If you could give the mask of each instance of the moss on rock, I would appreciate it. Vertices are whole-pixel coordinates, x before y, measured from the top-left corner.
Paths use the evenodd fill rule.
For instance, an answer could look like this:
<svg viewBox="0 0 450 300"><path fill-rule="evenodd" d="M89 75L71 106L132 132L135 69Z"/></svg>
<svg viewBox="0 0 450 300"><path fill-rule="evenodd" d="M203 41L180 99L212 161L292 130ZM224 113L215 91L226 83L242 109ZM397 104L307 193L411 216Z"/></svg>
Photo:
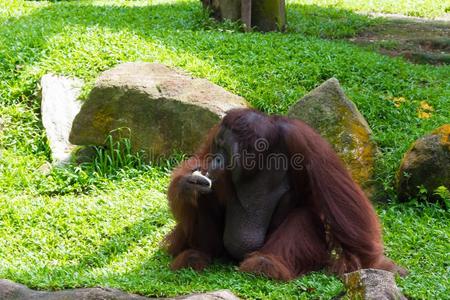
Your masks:
<svg viewBox="0 0 450 300"><path fill-rule="evenodd" d="M337 79L331 78L305 96L289 109L288 116L299 119L310 125L330 143L348 168L354 180L360 184L369 196L374 193L373 176L375 158L378 151L376 146L372 139L372 134L369 126L364 118L353 103L345 95Z"/></svg>
<svg viewBox="0 0 450 300"><path fill-rule="evenodd" d="M87 100L74 120L70 137L71 142L77 145L104 145L109 134L115 139L126 137L130 139L133 152L143 151L148 160L154 160L165 157L177 152L192 154L203 140L210 128L218 123L227 110L234 108L247 107L247 102L242 98L232 94L206 80L193 78L176 72L163 65L147 63L125 63L101 74Z"/></svg>
<svg viewBox="0 0 450 300"><path fill-rule="evenodd" d="M429 199L434 199L433 193L438 187L443 186L450 190L450 124L446 124L431 132L431 133L420 138L413 143L402 159L397 175L397 192L399 199L405 201L413 197L418 196L421 186L427 190Z"/></svg>

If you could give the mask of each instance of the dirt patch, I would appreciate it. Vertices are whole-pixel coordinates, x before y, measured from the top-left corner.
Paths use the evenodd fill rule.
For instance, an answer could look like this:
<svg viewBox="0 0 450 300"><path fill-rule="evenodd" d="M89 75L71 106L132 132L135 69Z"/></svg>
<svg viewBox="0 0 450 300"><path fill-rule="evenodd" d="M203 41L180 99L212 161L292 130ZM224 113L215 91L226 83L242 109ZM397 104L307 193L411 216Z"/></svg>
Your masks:
<svg viewBox="0 0 450 300"><path fill-rule="evenodd" d="M392 56L402 56L415 63L441 65L450 64L450 22L445 19L437 20L431 20L392 15L388 16L384 15L380 24L375 25L362 32L357 36L350 39L351 42L361 45L370 47L384 54Z"/></svg>

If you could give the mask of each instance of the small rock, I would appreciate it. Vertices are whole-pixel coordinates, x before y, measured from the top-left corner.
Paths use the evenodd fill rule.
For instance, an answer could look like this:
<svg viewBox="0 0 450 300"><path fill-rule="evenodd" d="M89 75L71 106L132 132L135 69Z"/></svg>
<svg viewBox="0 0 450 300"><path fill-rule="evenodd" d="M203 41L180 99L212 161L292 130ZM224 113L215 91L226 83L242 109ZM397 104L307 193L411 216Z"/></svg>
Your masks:
<svg viewBox="0 0 450 300"><path fill-rule="evenodd" d="M101 74L89 96L74 121L69 141L77 145L104 145L107 136L111 135L115 138L126 137L130 139L133 151L144 151L148 160L154 160L179 151L192 154L200 144L211 127L217 124L226 111L230 109L248 106L245 100L204 79L194 79L189 76L178 73L163 65L151 63L125 63Z"/></svg>
<svg viewBox="0 0 450 300"><path fill-rule="evenodd" d="M138 300L161 299L172 300L170 299L197 300L240 300L234 294L229 291L225 290L201 294L196 294L171 298L149 298L133 294L128 294L116 289L95 287L96 288L88 288L72 289L50 292L32 290L23 285L12 282L8 280L4 280L0 279L0 299L5 300L86 300L96 300L100 299L117 300Z"/></svg>
<svg viewBox="0 0 450 300"><path fill-rule="evenodd" d="M352 175L353 179L361 185L369 197L374 193L373 179L374 161L378 151L376 145L372 139L372 133L368 124L353 102L348 99L344 93L337 79L331 78L299 100L296 104L291 107L288 113L289 117L300 119L315 129L332 145L334 149L347 166Z"/></svg>
<svg viewBox="0 0 450 300"><path fill-rule="evenodd" d="M407 299L400 291L396 285L393 273L387 271L375 269L362 269L357 271L349 273L343 275L343 280L347 293L345 298L351 299L372 300L405 300Z"/></svg>
<svg viewBox="0 0 450 300"><path fill-rule="evenodd" d="M49 175L51 173L52 169L52 164L48 162L46 162L40 166L38 170L39 172L45 176Z"/></svg>
<svg viewBox="0 0 450 300"><path fill-rule="evenodd" d="M74 146L69 141L69 136L73 121L80 109L81 103L78 99L83 83L81 80L47 74L43 76L41 80L42 94L42 102L41 106L42 122L45 128L47 137L52 154L52 160L55 165L62 165L70 162L71 156L71 152Z"/></svg>
<svg viewBox="0 0 450 300"><path fill-rule="evenodd" d="M434 199L433 192L440 186L444 186L450 190L450 124L446 124L435 130L430 134L426 135L414 142L410 148L405 154L403 158L399 169L397 173L397 191L398 197L402 202L418 195L420 186L425 187L429 194L428 195L430 199Z"/></svg>

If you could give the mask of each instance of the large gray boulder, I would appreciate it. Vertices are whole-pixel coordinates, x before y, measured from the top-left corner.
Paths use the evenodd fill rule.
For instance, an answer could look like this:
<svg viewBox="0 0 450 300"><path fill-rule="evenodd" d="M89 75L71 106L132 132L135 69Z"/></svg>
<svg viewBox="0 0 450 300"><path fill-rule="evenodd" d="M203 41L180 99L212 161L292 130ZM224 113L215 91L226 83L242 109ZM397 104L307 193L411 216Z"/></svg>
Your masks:
<svg viewBox="0 0 450 300"><path fill-rule="evenodd" d="M396 285L394 275L393 273L387 271L375 269L363 269L350 273L344 274L343 280L346 290L346 296L344 299L377 300L406 300L406 299Z"/></svg>
<svg viewBox="0 0 450 300"><path fill-rule="evenodd" d="M247 107L247 102L242 98L226 91L222 88L204 79L195 79L185 74L179 73L161 64L149 63L125 63L101 74L78 115L75 118L69 140L76 145L103 145L108 135L130 138L133 150L144 152L148 160L154 160L171 154L178 151L189 154L193 153L202 141L210 128L217 124L228 109Z"/></svg>
<svg viewBox="0 0 450 300"><path fill-rule="evenodd" d="M434 198L433 193L438 187L443 186L450 190L450 123L440 127L429 134L422 137L413 143L410 148L405 154L397 174L397 192L399 200L406 201L413 197L418 196L420 191L419 187L423 187L427 190L429 199Z"/></svg>
<svg viewBox="0 0 450 300"><path fill-rule="evenodd" d="M0 299L3 300L96 300L100 299L105 300L137 300L164 299L162 298L149 298L133 294L128 294L116 289L95 287L96 288L88 288L72 289L50 292L32 290L23 285L12 282L8 280L0 280ZM229 291L225 290L213 292L183 296L172 298L163 298L167 300L172 299L183 300L239 300L239 298Z"/></svg>
<svg viewBox="0 0 450 300"><path fill-rule="evenodd" d="M58 76L47 74L42 77L41 82L41 92L42 94L41 109L42 122L45 129L51 152L53 164L58 165L69 163L71 159L71 153L75 146L69 142L69 135L72 127L72 123L75 117L79 112L82 104L78 99L83 83L80 79Z"/></svg>
<svg viewBox="0 0 450 300"><path fill-rule="evenodd" d="M374 192L373 178L374 163L378 150L372 138L372 132L367 122L352 101L347 98L337 79L331 78L315 89L306 95L290 108L288 112L288 117L300 119L305 122L313 128L332 145L334 149L346 165L354 180L362 186L368 196L372 196Z"/></svg>

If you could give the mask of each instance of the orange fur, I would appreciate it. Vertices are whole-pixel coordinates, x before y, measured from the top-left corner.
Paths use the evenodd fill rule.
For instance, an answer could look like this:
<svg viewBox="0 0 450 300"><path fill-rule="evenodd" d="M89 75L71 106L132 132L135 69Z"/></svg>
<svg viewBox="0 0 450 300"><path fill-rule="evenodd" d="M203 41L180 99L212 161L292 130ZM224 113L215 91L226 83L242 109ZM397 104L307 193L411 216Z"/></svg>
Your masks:
<svg viewBox="0 0 450 300"><path fill-rule="evenodd" d="M225 221L225 209L228 201L239 187L234 185L226 171L214 182L212 193L203 194L187 189L183 180L197 167L205 171L208 165L207 155L211 153L215 137L221 128L225 127L235 133L242 148L250 145L262 134L285 145L285 154L289 158L300 153L304 157L302 168L289 169L290 189L288 197L282 199L273 215L263 246L255 252L247 255L240 265L240 271L252 272L280 280L289 280L308 272L325 268L336 274L340 274L363 268L378 268L401 273L406 272L384 256L380 224L373 207L358 185L354 181L332 148L323 138L307 125L300 121L278 116L268 116L252 110L244 109L230 111L220 124L211 130L206 141L195 156L186 161L173 172L168 194L169 204L177 224L166 240L168 251L175 259L172 264L173 269L188 267L201 270L214 258L227 256L223 241ZM256 114L258 121L254 121Z"/></svg>

